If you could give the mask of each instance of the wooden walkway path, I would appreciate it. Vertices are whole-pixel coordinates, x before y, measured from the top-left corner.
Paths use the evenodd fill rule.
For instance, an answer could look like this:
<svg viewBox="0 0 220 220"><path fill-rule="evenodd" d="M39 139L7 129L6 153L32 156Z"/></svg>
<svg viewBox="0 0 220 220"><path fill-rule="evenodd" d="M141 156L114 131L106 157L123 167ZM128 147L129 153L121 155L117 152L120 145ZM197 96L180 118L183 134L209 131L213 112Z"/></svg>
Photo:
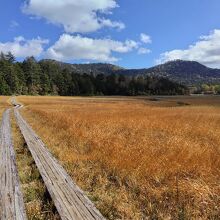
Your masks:
<svg viewBox="0 0 220 220"><path fill-rule="evenodd" d="M45 145L28 124L20 114L19 110L22 106L16 104L16 100L12 98L12 103L16 106L14 109L15 116L19 127L25 139L25 140L38 168L40 173L53 201L62 220L104 220L104 218L94 205L88 198L80 188L75 184L71 178L64 169L48 150Z"/></svg>
<svg viewBox="0 0 220 220"><path fill-rule="evenodd" d="M1 128L0 131L1 132L0 139L1 137L0 144L0 220L25 220L27 219L24 207L23 198L20 188L18 174L15 161L15 153L13 147L11 134L10 115L10 110L6 110L3 115Z"/></svg>

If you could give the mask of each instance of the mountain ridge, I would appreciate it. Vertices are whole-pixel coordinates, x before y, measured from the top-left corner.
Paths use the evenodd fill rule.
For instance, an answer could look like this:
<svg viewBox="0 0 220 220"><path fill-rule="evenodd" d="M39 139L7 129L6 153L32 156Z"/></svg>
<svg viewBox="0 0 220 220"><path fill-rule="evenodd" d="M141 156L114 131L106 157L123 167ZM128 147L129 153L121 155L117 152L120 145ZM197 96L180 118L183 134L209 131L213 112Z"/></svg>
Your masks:
<svg viewBox="0 0 220 220"><path fill-rule="evenodd" d="M167 62L163 64L157 65L149 68L133 69L128 69L115 65L107 63L102 63L80 64L74 64L66 63L54 60L42 60L39 62L50 62L58 64L62 68L66 68L74 72L79 73L96 74L94 75L101 74L107 75L112 74L121 74L131 76L135 76L144 75L151 76L164 77L179 83L182 83L188 86L199 85L199 84L208 83L212 84L215 83L220 83L220 69L208 67L200 63L195 61L191 61L177 60Z"/></svg>

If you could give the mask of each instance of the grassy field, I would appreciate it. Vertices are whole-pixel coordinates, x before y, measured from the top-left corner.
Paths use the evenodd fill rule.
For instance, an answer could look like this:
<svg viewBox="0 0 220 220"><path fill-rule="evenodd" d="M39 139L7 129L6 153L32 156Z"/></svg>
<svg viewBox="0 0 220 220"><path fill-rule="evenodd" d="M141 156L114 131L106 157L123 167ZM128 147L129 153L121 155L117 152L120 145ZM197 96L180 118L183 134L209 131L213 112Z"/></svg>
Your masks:
<svg viewBox="0 0 220 220"><path fill-rule="evenodd" d="M10 97L6 96L0 96L0 122L2 118L1 118L4 111L9 107L10 107Z"/></svg>
<svg viewBox="0 0 220 220"><path fill-rule="evenodd" d="M79 186L87 192L89 196L104 215L109 219L218 219L220 212L219 206L220 202L220 97L149 97L127 98L123 97L109 98L34 97L33 97L20 96L16 99L26 106L21 112L54 154L62 163Z"/></svg>

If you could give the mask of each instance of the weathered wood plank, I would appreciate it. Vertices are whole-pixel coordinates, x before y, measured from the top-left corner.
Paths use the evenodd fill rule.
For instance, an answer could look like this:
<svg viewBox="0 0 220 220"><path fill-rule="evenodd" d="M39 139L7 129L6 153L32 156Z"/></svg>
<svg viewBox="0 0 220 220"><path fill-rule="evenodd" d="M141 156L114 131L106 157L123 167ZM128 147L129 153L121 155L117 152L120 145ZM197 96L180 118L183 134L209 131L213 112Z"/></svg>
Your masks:
<svg viewBox="0 0 220 220"><path fill-rule="evenodd" d="M66 220L82 220L104 220L104 218L94 205L88 198L80 188L75 184L71 178L60 164L55 158L49 151L45 145L20 114L19 109L21 106L16 104L16 100L13 98L12 103L16 106L14 111L17 122L24 137L30 151L33 157L41 175L55 205L60 215L61 219Z"/></svg>
<svg viewBox="0 0 220 220"><path fill-rule="evenodd" d="M10 114L10 110L6 110L3 115L2 123L1 127L0 154L0 220L25 220L27 219L25 210L24 206L23 197L20 187L18 174L17 170L16 165L15 153L13 147L11 133Z"/></svg>

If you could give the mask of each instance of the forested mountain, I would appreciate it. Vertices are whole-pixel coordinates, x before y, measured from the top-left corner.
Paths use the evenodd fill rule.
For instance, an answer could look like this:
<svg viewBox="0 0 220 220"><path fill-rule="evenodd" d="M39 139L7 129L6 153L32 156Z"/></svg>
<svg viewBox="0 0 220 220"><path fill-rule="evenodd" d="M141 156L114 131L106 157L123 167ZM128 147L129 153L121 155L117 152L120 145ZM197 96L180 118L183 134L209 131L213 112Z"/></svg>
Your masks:
<svg viewBox="0 0 220 220"><path fill-rule="evenodd" d="M125 69L119 66L114 65L106 63L101 63L83 64L71 64L57 61L53 60L46 59L42 60L41 59L40 63L50 63L58 65L61 69L67 69L76 73L83 74L83 73L92 74L103 74L107 75L115 73L117 73L117 71L125 70Z"/></svg>
<svg viewBox="0 0 220 220"><path fill-rule="evenodd" d="M197 62L177 60L173 61L147 69L125 69L116 65L99 63L91 64L71 64L60 62L53 60L46 60L36 61L34 57L30 57L21 62L16 62L14 57L11 53L5 54L1 53L0 58L0 94L39 94L43 95L47 94L68 95L145 95L159 94L163 95L182 94L188 93L186 87L195 86L194 92L207 92L220 93L220 70L209 68Z"/></svg>
<svg viewBox="0 0 220 220"><path fill-rule="evenodd" d="M160 65L147 69L145 73L146 75L150 75L166 77L177 82L186 84L187 85L198 85L204 83L220 83L220 69L215 69L209 68L197 62L193 61L187 61L177 60L175 61L171 61L164 64Z"/></svg>
<svg viewBox="0 0 220 220"><path fill-rule="evenodd" d="M179 60L171 61L161 65L158 65L154 67L146 69L125 69L121 67L109 64L103 64L99 63L91 64L70 64L56 61L52 60L42 60L41 62L51 63L59 65L62 69L66 68L71 71L81 74L85 73L90 74L102 74L106 75L113 74L120 74L128 76L135 76L142 75L151 76L164 77L176 82L181 83L187 86L191 86L193 85L197 86L205 83L212 84L220 83L220 69L215 69L209 68L197 62L193 61L185 61Z"/></svg>
<svg viewBox="0 0 220 220"><path fill-rule="evenodd" d="M60 62L48 60L44 60L37 62L34 57L30 57L21 62L15 62L15 57L10 53L6 54L0 53L0 94L7 95L16 94L49 95L47 94L56 95L69 95L67 96L76 95L168 95L185 94L189 91L186 87L177 83L161 77L153 76L128 76L120 73L123 69L113 65L107 64L89 64L79 65L65 64Z"/></svg>

